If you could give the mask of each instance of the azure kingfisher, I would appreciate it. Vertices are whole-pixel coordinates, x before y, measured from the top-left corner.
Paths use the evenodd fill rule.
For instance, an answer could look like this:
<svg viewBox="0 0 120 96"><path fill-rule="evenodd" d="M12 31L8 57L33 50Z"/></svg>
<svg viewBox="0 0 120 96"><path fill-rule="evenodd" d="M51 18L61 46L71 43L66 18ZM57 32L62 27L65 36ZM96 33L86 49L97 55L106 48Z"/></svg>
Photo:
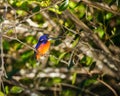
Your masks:
<svg viewBox="0 0 120 96"><path fill-rule="evenodd" d="M49 50L50 46L50 42L47 34L43 34L45 35L42 35L39 39L38 43L36 45L35 50L36 48L35 56L37 61L39 61L40 58L46 54Z"/></svg>

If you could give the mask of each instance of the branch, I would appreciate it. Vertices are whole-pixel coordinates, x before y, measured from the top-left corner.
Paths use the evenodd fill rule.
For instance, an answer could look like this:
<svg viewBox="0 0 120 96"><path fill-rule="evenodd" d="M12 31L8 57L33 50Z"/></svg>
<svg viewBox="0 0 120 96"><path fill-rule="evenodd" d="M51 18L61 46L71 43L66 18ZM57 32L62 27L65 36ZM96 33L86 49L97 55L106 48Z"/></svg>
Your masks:
<svg viewBox="0 0 120 96"><path fill-rule="evenodd" d="M97 80L108 88L113 92L114 96L118 96L117 92L109 85L107 83L102 80L99 79L101 78L97 78Z"/></svg>
<svg viewBox="0 0 120 96"><path fill-rule="evenodd" d="M86 89L83 89L79 87L77 87L73 85L64 83L60 83L61 85L67 87L71 88L82 91L83 92L90 94L92 96L100 96Z"/></svg>
<svg viewBox="0 0 120 96"><path fill-rule="evenodd" d="M0 72L0 92L2 88L5 93L3 81L4 76L5 77L7 77L6 72L4 65L4 57L3 53L4 55L3 50L3 31L2 33L3 29L3 26L5 25L1 24L0 29L0 45L1 55L1 59ZM7 5L5 5L4 14L3 20L4 19L5 21L6 17L7 9L8 9Z"/></svg>
<svg viewBox="0 0 120 96"><path fill-rule="evenodd" d="M109 50L104 44L98 37L95 33L94 35L94 33L85 23L80 20L73 14L69 11L67 10L65 10L64 13L66 15L70 18L79 26L84 30L91 35L92 38L93 36L94 42L94 43L100 47L100 48L104 50L104 52L111 54L111 52Z"/></svg>
<svg viewBox="0 0 120 96"><path fill-rule="evenodd" d="M17 38L13 37L10 37L6 35L3 35L3 37L13 40L15 40L22 44L35 51L36 51L35 48L32 47L25 43L21 41Z"/></svg>
<svg viewBox="0 0 120 96"><path fill-rule="evenodd" d="M120 12L115 11L106 4L95 2L87 0L82 0L82 2L94 8L102 10L100 9L102 9L112 13L116 15L120 16Z"/></svg>

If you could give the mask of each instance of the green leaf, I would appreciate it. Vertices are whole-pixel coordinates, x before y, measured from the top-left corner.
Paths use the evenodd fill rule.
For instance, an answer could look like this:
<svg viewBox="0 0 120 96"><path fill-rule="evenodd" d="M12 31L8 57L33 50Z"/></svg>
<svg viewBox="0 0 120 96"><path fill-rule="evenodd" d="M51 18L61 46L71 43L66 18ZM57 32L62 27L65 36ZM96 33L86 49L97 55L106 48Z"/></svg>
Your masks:
<svg viewBox="0 0 120 96"><path fill-rule="evenodd" d="M75 84L77 73L75 72L72 77L72 84Z"/></svg>
<svg viewBox="0 0 120 96"><path fill-rule="evenodd" d="M56 64L57 61L54 55L50 55L50 57L49 58L51 63Z"/></svg>
<svg viewBox="0 0 120 96"><path fill-rule="evenodd" d="M112 13L107 13L105 17L105 19L109 20L110 19L114 16L113 15Z"/></svg>
<svg viewBox="0 0 120 96"><path fill-rule="evenodd" d="M3 92L0 91L0 96L5 96Z"/></svg>
<svg viewBox="0 0 120 96"><path fill-rule="evenodd" d="M86 66L90 66L92 64L93 60L93 58L88 56L84 56L80 61L80 63L81 63Z"/></svg>
<svg viewBox="0 0 120 96"><path fill-rule="evenodd" d="M67 90L62 90L61 95L62 96L76 96L76 92L72 89L71 90L69 89L65 89ZM79 94L79 96L80 96L80 95Z"/></svg>
<svg viewBox="0 0 120 96"><path fill-rule="evenodd" d="M87 56L86 61L86 65L88 65L88 66L92 64L93 60L92 58Z"/></svg>
<svg viewBox="0 0 120 96"><path fill-rule="evenodd" d="M54 84L59 83L61 82L61 78L56 78L58 77L54 78L53 77L53 82Z"/></svg>
<svg viewBox="0 0 120 96"><path fill-rule="evenodd" d="M86 62L86 56L82 56L84 57L80 60L80 63L85 64Z"/></svg>
<svg viewBox="0 0 120 96"><path fill-rule="evenodd" d="M72 43L72 47L74 47L78 44L80 37L79 39L79 35L76 35L74 42Z"/></svg>
<svg viewBox="0 0 120 96"><path fill-rule="evenodd" d="M89 86L97 81L94 79L87 79L86 81L85 79L84 86Z"/></svg>
<svg viewBox="0 0 120 96"><path fill-rule="evenodd" d="M11 89L11 93L17 94L22 92L23 90L23 88L17 86L13 86ZM0 96L1 96L1 95L0 94Z"/></svg>
<svg viewBox="0 0 120 96"><path fill-rule="evenodd" d="M9 92L9 87L7 86L5 86L5 93L8 94ZM0 96L1 96L1 95L0 94Z"/></svg>
<svg viewBox="0 0 120 96"><path fill-rule="evenodd" d="M70 0L65 0L59 7L60 12L61 11L63 11L68 7L69 1Z"/></svg>
<svg viewBox="0 0 120 96"><path fill-rule="evenodd" d="M9 50L10 46L10 45L11 44L6 41L4 41L3 44L3 46L5 50Z"/></svg>
<svg viewBox="0 0 120 96"><path fill-rule="evenodd" d="M72 1L69 2L69 7L74 9L76 7L76 3Z"/></svg>
<svg viewBox="0 0 120 96"><path fill-rule="evenodd" d="M16 11L19 16L24 16L28 14L23 10L19 10L19 9Z"/></svg>
<svg viewBox="0 0 120 96"><path fill-rule="evenodd" d="M30 36L26 37L26 42L28 43L32 43L34 41L34 37L33 36Z"/></svg>
<svg viewBox="0 0 120 96"><path fill-rule="evenodd" d="M55 13L59 14L63 13L59 10L59 6L57 5L53 6L55 7L50 7L49 10Z"/></svg>
<svg viewBox="0 0 120 96"><path fill-rule="evenodd" d="M58 64L61 59L66 55L66 52L62 52L64 53L60 54L59 59L58 57L57 64Z"/></svg>
<svg viewBox="0 0 120 96"><path fill-rule="evenodd" d="M50 5L50 1L52 0L40 0L40 3L39 1L40 6L45 7L49 6Z"/></svg>
<svg viewBox="0 0 120 96"><path fill-rule="evenodd" d="M14 48L13 46L14 50L18 50L22 48L22 44L19 43L15 43Z"/></svg>
<svg viewBox="0 0 120 96"><path fill-rule="evenodd" d="M20 7L21 7L22 10L29 11L28 2L26 1L22 3Z"/></svg>
<svg viewBox="0 0 120 96"><path fill-rule="evenodd" d="M93 62L90 67L89 70L90 71L91 71L95 68L96 64L96 62Z"/></svg>
<svg viewBox="0 0 120 96"><path fill-rule="evenodd" d="M100 38L104 38L103 37L105 33L103 28L99 27L100 28L95 29L95 33L96 31L100 37Z"/></svg>
<svg viewBox="0 0 120 96"><path fill-rule="evenodd" d="M37 7L33 8L32 12L38 12L40 10L40 6L35 6Z"/></svg>
<svg viewBox="0 0 120 96"><path fill-rule="evenodd" d="M78 13L77 12L79 18L83 18L86 13L86 7L83 4L80 4L78 7L76 7L76 11L79 10ZM79 13L79 14L78 13Z"/></svg>
<svg viewBox="0 0 120 96"><path fill-rule="evenodd" d="M86 19L90 21L91 19L92 21L93 17L91 13L89 12L88 11L86 18Z"/></svg>
<svg viewBox="0 0 120 96"><path fill-rule="evenodd" d="M31 51L27 51L25 52L21 55L21 59L25 60L32 56L33 54L33 52Z"/></svg>

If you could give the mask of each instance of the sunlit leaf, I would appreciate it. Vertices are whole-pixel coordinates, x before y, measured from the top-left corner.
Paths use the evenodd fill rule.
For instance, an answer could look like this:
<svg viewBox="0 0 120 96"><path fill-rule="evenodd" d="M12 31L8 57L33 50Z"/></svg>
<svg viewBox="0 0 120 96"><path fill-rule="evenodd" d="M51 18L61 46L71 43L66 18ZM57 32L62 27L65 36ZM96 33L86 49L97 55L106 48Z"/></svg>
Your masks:
<svg viewBox="0 0 120 96"><path fill-rule="evenodd" d="M79 13L80 14L77 13L79 17L79 18L83 18L84 14L85 16L86 10L85 12L86 8L83 4L81 4L77 7L76 8L76 12L78 9L79 11L78 10Z"/></svg>
<svg viewBox="0 0 120 96"><path fill-rule="evenodd" d="M23 10L18 10L16 11L18 15L23 16L27 15L27 13Z"/></svg>
<svg viewBox="0 0 120 96"><path fill-rule="evenodd" d="M72 47L74 47L78 44L80 37L79 39L79 35L76 35L76 37L72 44Z"/></svg>
<svg viewBox="0 0 120 96"><path fill-rule="evenodd" d="M49 8L49 10L58 14L61 14L62 13L59 9L58 5L54 5L56 6Z"/></svg>
<svg viewBox="0 0 120 96"><path fill-rule="evenodd" d="M13 29L9 29L7 33L9 35L13 35L11 34L15 31Z"/></svg>
<svg viewBox="0 0 120 96"><path fill-rule="evenodd" d="M105 19L109 20L110 19L114 16L113 15L112 13L107 13L105 17Z"/></svg>
<svg viewBox="0 0 120 96"><path fill-rule="evenodd" d="M72 84L75 84L77 73L75 72L72 77Z"/></svg>
<svg viewBox="0 0 120 96"><path fill-rule="evenodd" d="M81 63L86 66L90 66L92 64L93 60L93 58L88 56L84 56L80 61L80 63Z"/></svg>
<svg viewBox="0 0 120 96"><path fill-rule="evenodd" d="M93 59L92 58L87 56L86 61L86 65L88 65L88 66L92 64Z"/></svg>
<svg viewBox="0 0 120 96"><path fill-rule="evenodd" d="M40 0L39 4L41 5L39 6L46 7L50 5L50 0Z"/></svg>
<svg viewBox="0 0 120 96"><path fill-rule="evenodd" d="M86 16L87 20L92 20L93 18L92 14L89 12L87 14L87 18Z"/></svg>
<svg viewBox="0 0 120 96"><path fill-rule="evenodd" d="M33 20L39 23L40 25L42 23L43 25L44 20L42 15L41 14L37 14L33 16Z"/></svg>
<svg viewBox="0 0 120 96"><path fill-rule="evenodd" d="M56 83L60 83L61 81L61 79L59 78L53 78L53 81L56 85Z"/></svg>
<svg viewBox="0 0 120 96"><path fill-rule="evenodd" d="M58 57L57 64L58 64L61 59L66 55L66 52L62 52L64 53L60 54L59 59Z"/></svg>
<svg viewBox="0 0 120 96"><path fill-rule="evenodd" d="M23 45L17 42L17 44L16 42L13 48L16 50L17 50L21 48L22 48Z"/></svg>
<svg viewBox="0 0 120 96"><path fill-rule="evenodd" d="M50 55L50 59L49 57L50 61L54 64L57 64L57 59L54 57L56 56Z"/></svg>
<svg viewBox="0 0 120 96"><path fill-rule="evenodd" d="M23 88L17 86L13 86L10 91L11 91L11 93L17 94L22 92L23 90Z"/></svg>
<svg viewBox="0 0 120 96"><path fill-rule="evenodd" d="M20 1L13 0L16 1L12 3L16 3L14 4L18 7L22 6L20 5L25 1L21 0L18 0Z"/></svg>
<svg viewBox="0 0 120 96"><path fill-rule="evenodd" d="M36 39L32 36L29 36L27 38L26 36L26 41L27 43L31 43Z"/></svg>
<svg viewBox="0 0 120 96"><path fill-rule="evenodd" d="M97 32L100 37L100 38L104 38L103 37L105 33L104 29L100 27L99 26L96 30L95 28L95 32Z"/></svg>
<svg viewBox="0 0 120 96"><path fill-rule="evenodd" d="M75 8L76 4L75 2L70 1L69 4L70 9L71 8Z"/></svg>
<svg viewBox="0 0 120 96"><path fill-rule="evenodd" d="M5 86L5 93L8 94L9 92L9 87L7 86ZM0 96L1 96L1 95L0 94Z"/></svg>
<svg viewBox="0 0 120 96"><path fill-rule="evenodd" d="M5 94L4 93L0 91L0 96L5 96Z"/></svg>

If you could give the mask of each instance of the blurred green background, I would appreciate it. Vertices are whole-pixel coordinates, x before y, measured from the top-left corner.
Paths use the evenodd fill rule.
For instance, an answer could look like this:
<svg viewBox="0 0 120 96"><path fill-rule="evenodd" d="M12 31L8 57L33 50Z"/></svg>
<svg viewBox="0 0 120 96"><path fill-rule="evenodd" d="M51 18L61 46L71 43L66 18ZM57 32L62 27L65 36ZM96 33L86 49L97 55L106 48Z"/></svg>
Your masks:
<svg viewBox="0 0 120 96"><path fill-rule="evenodd" d="M4 57L4 64L5 70L7 74L7 78L2 79L1 87L0 96L120 96L120 88L119 84L120 80L119 75L120 66L119 68L120 60L120 1L118 0L5 0L7 1L1 0L0 5L0 16L1 30L2 42ZM49 34L49 36L57 39L51 41L51 47L49 53L46 57L45 62L39 63L35 60L34 53L34 48L39 38L43 34ZM103 48L102 44L110 51L109 55ZM98 37L97 41L94 37L93 34ZM87 27L87 28L83 26L83 22ZM1 56L1 65L2 63L2 54ZM98 41L102 41L101 45ZM88 28L88 31L85 30Z"/></svg>

